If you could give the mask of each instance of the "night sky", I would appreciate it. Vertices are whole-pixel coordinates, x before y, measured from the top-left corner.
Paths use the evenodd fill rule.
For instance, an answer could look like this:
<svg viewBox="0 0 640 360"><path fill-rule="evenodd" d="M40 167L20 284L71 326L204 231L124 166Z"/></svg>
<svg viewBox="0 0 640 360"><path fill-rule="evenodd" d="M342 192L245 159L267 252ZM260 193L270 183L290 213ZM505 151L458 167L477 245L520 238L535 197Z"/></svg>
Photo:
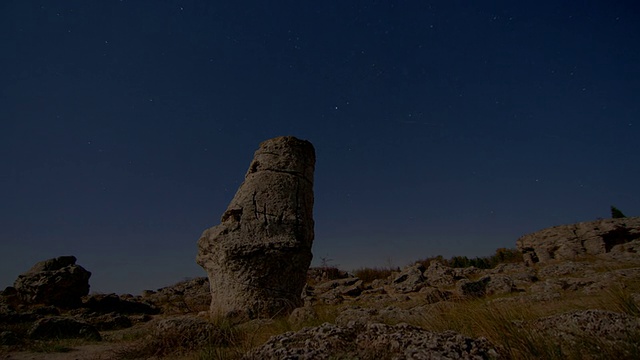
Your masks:
<svg viewBox="0 0 640 360"><path fill-rule="evenodd" d="M0 290L38 261L62 255L76 255L79 264L92 272L91 291L141 293L206 273L194 262L201 231L216 225L241 182L260 141L287 134L311 141L316 149L314 266L324 258L347 271L363 266L406 266L410 261L437 255L486 256L500 247L514 248L517 237L550 226L609 217L612 204L629 216L640 216L640 5L635 1L319 1L1 0L0 11Z"/></svg>

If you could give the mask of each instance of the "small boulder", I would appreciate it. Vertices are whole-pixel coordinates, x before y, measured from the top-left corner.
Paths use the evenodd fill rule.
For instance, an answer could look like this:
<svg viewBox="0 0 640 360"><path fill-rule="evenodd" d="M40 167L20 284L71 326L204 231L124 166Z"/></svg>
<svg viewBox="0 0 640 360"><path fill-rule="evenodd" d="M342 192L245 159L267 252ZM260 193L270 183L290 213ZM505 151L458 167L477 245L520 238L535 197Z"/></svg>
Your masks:
<svg viewBox="0 0 640 360"><path fill-rule="evenodd" d="M459 294L464 297L473 298L484 297L487 293L487 285L490 281L490 277L484 277L477 281L470 281L465 279L458 281L456 286Z"/></svg>
<svg viewBox="0 0 640 360"><path fill-rule="evenodd" d="M318 319L318 315L314 308L310 306L305 306L294 309L288 318L289 323L294 325L299 326L312 322L317 321Z"/></svg>
<svg viewBox="0 0 640 360"><path fill-rule="evenodd" d="M425 279L423 275L425 268L422 264L418 263L404 269L392 282L392 286L397 292L402 293L407 293L414 292L418 291L425 286Z"/></svg>
<svg viewBox="0 0 640 360"><path fill-rule="evenodd" d="M455 284L456 276L455 270L443 264L438 261L433 261L425 271L423 275L426 279L427 285L434 287L444 287L451 286Z"/></svg>
<svg viewBox="0 0 640 360"><path fill-rule="evenodd" d="M502 274L496 274L494 275L487 275L488 281L486 288L486 295L504 295L512 293L518 291L513 281L510 276Z"/></svg>

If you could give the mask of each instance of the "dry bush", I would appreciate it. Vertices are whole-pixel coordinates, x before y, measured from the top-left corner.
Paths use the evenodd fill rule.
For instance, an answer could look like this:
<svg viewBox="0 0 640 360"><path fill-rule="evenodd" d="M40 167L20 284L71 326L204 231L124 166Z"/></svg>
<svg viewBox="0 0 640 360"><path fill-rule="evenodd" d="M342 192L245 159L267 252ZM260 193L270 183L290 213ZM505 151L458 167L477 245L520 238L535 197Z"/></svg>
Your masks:
<svg viewBox="0 0 640 360"><path fill-rule="evenodd" d="M464 268L472 266L481 269L486 269L495 268L497 265L505 263L518 263L523 262L522 253L516 249L498 248L494 255L482 257L469 258L466 256L454 256L449 259L445 259L440 255L416 261L415 263L419 263L428 268L433 261L436 261L453 268Z"/></svg>
<svg viewBox="0 0 640 360"><path fill-rule="evenodd" d="M382 267L376 267L372 268L365 267L354 270L354 276L357 277L367 283L371 282L378 279L385 279L392 275L394 271L398 271L398 269L394 269Z"/></svg>

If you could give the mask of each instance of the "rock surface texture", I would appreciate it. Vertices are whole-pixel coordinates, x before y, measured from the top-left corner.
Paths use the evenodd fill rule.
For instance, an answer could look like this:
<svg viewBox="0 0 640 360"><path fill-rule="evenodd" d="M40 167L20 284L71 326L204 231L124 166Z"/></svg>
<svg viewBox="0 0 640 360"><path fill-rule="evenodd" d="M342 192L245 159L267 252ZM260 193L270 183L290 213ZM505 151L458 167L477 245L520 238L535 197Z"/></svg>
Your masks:
<svg viewBox="0 0 640 360"><path fill-rule="evenodd" d="M89 293L89 280L91 273L80 266L75 264L77 259L73 256L63 256L39 262L24 274L19 275L14 284L14 287L18 294L21 300L28 304L45 304L68 308L81 306L81 298Z"/></svg>
<svg viewBox="0 0 640 360"><path fill-rule="evenodd" d="M301 294L306 281L306 275L312 258L311 249L314 236L313 205L313 178L315 163L315 150L310 142L291 137L279 137L262 142L255 154L244 181L221 218L221 224L204 231L198 243L197 261L208 273L212 298L210 310L212 314L248 318L268 317L289 312L293 309L302 305Z"/></svg>
<svg viewBox="0 0 640 360"><path fill-rule="evenodd" d="M393 326L377 323L360 326L339 326L328 323L315 327L307 327L295 333L291 332L273 337L262 346L246 355L244 359L491 359L499 356L495 348L484 338L473 339L450 331L439 333L430 332L417 327L405 324L400 324Z"/></svg>
<svg viewBox="0 0 640 360"><path fill-rule="evenodd" d="M640 238L640 217L627 218L607 219L552 227L520 237L516 243L518 248L523 254L526 263L531 264L539 262L545 262L553 259L560 260L572 260L585 255L597 255L617 250L615 248Z"/></svg>

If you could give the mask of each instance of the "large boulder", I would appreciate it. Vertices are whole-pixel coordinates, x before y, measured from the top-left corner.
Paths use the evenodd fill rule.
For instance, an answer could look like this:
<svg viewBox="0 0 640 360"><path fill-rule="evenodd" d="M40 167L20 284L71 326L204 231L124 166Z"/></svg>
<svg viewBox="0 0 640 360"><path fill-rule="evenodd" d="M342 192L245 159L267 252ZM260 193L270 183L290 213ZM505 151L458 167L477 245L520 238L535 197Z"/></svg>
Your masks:
<svg viewBox="0 0 640 360"><path fill-rule="evenodd" d="M198 243L197 263L207 270L212 297L210 310L212 314L248 318L269 317L279 314L285 314L302 305L301 295L312 256L311 249L314 236L313 205L313 178L315 163L315 150L310 142L291 137L279 137L262 142L250 165L244 181L221 218L221 224L204 231Z"/></svg>
<svg viewBox="0 0 640 360"><path fill-rule="evenodd" d="M63 256L39 262L26 272L18 276L14 283L14 287L18 294L21 300L28 304L41 304L52 305L67 308L73 308L81 305L81 298L89 293L89 280L91 273L80 266L75 264L77 259L73 256Z"/></svg>
<svg viewBox="0 0 640 360"><path fill-rule="evenodd" d="M539 262L546 262L553 259L560 260L573 260L585 255L597 255L611 252L617 246L622 245L640 238L640 217L627 218L605 219L553 227L520 237L516 243L518 248L523 254L524 259L527 264L531 264Z"/></svg>

